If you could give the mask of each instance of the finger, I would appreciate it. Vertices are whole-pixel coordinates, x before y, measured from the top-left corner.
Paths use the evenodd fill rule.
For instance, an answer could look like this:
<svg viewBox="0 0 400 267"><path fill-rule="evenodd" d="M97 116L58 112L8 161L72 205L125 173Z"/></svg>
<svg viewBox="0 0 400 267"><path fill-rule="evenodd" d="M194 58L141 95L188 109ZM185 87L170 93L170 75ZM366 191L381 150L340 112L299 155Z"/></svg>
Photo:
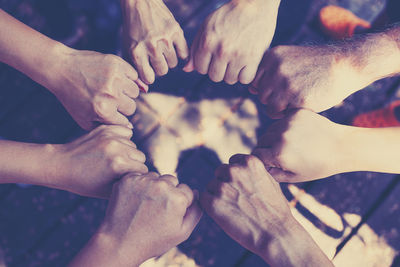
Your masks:
<svg viewBox="0 0 400 267"><path fill-rule="evenodd" d="M235 84L238 80L239 79L239 75L241 68L242 67L238 67L236 63L231 62L227 65L227 69L224 77L224 81L229 84L231 85Z"/></svg>
<svg viewBox="0 0 400 267"><path fill-rule="evenodd" d="M155 74L149 63L148 55L146 50L144 49L136 49L135 52L131 52L131 55L135 65L139 73L140 79L146 83L147 84L151 84L154 82L155 78Z"/></svg>
<svg viewBox="0 0 400 267"><path fill-rule="evenodd" d="M185 66L184 66L183 70L186 72L190 72L194 70L195 69L194 58L195 54L197 50L198 44L199 35L198 33L195 37L195 38L192 43L190 51L190 56L189 60Z"/></svg>
<svg viewBox="0 0 400 267"><path fill-rule="evenodd" d="M219 82L222 81L225 75L226 70L227 66L227 63L223 60L217 57L218 56L213 56L211 62L208 72L208 74L211 80L215 82Z"/></svg>
<svg viewBox="0 0 400 267"><path fill-rule="evenodd" d="M130 150L127 152L129 158L133 160L137 161L141 163L144 163L146 161L146 157L144 153L141 151L137 149L132 147L132 149L128 149ZM130 142L130 143L134 144L131 142Z"/></svg>
<svg viewBox="0 0 400 267"><path fill-rule="evenodd" d="M269 103L269 98L270 96L273 92L273 90L276 86L277 81L278 77L273 77L272 78L271 73L264 73L264 74L260 82L257 89L259 98L261 103L265 104L265 105Z"/></svg>
<svg viewBox="0 0 400 267"><path fill-rule="evenodd" d="M135 81L137 85L138 86L140 91L145 92L145 93L148 92L149 88L147 84L142 81L141 79L138 79Z"/></svg>
<svg viewBox="0 0 400 267"><path fill-rule="evenodd" d="M182 194L184 194L188 202L187 201L188 205L187 204L188 208L192 203L194 199L194 194L193 192L188 185L184 184L181 184L177 185L177 187Z"/></svg>
<svg viewBox="0 0 400 267"><path fill-rule="evenodd" d="M240 70L239 76L239 80L241 84L248 84L252 82L255 78L257 71L257 67L259 67L255 64L246 65L246 66Z"/></svg>
<svg viewBox="0 0 400 267"><path fill-rule="evenodd" d="M118 101L118 111L124 115L126 116L130 116L135 112L136 108L136 104L134 100L124 95Z"/></svg>
<svg viewBox="0 0 400 267"><path fill-rule="evenodd" d="M222 165L218 167L215 171L215 178L216 178L222 181L229 182L231 180L230 177L229 165L227 164L222 164Z"/></svg>
<svg viewBox="0 0 400 267"><path fill-rule="evenodd" d="M274 178L276 182L280 183L281 182L293 182L294 178L295 180L296 175L291 172L282 170L283 169L273 167L268 170L268 171L270 175Z"/></svg>
<svg viewBox="0 0 400 267"><path fill-rule="evenodd" d="M187 43L183 33L182 31L182 34L175 34L173 37L173 44L179 57L180 58L184 60L188 58L189 54L189 51Z"/></svg>
<svg viewBox="0 0 400 267"><path fill-rule="evenodd" d="M249 157L251 157L250 155L240 154L236 154L232 156L231 156L229 160L229 163L232 164L247 165L247 160L248 162Z"/></svg>
<svg viewBox="0 0 400 267"><path fill-rule="evenodd" d="M195 68L199 73L204 75L207 74L211 60L212 56L208 51L196 51L196 53L194 57L194 64Z"/></svg>
<svg viewBox="0 0 400 267"><path fill-rule="evenodd" d="M165 59L167 63L169 68L174 68L177 66L178 62L177 56L175 50L172 45L171 43L169 46L169 47L164 49L163 54Z"/></svg>
<svg viewBox="0 0 400 267"><path fill-rule="evenodd" d="M124 138L125 140L129 140L132 136L133 134L132 129L131 129L127 127L116 125L101 125L96 128L97 133L104 133L108 135L120 137ZM95 133L95 131L91 131L94 133Z"/></svg>
<svg viewBox="0 0 400 267"><path fill-rule="evenodd" d="M121 82L122 92L127 96L130 98L137 98L139 94L139 88L136 82L133 81L129 79L125 79L125 80Z"/></svg>
<svg viewBox="0 0 400 267"><path fill-rule="evenodd" d="M155 72L158 76L162 76L168 73L168 65L162 53L158 50L157 50L155 55L154 56L150 56L150 61L153 68Z"/></svg>
<svg viewBox="0 0 400 267"><path fill-rule="evenodd" d="M98 121L102 123L115 125L119 125L127 127L131 129L133 129L133 126L131 122L123 115L116 110L113 113L102 118L99 118Z"/></svg>
<svg viewBox="0 0 400 267"><path fill-rule="evenodd" d="M265 148L257 148L253 150L251 154L259 158L263 163L267 170L269 170L271 167L275 167L279 168L281 167L276 157L276 153L271 149Z"/></svg>
<svg viewBox="0 0 400 267"><path fill-rule="evenodd" d="M177 177L170 175L163 175L158 178L161 179L167 182L173 186L176 187L179 183L178 179L177 178Z"/></svg>
<svg viewBox="0 0 400 267"><path fill-rule="evenodd" d="M138 74L136 70L128 63L122 59L121 58L122 62L121 66L127 77L129 79L132 81L136 81L138 78Z"/></svg>
<svg viewBox="0 0 400 267"><path fill-rule="evenodd" d="M115 164L115 165L113 169L120 175L126 174L127 173L144 174L148 172L148 169L146 165L141 162L134 160L130 159L122 159L118 162L113 163Z"/></svg>
<svg viewBox="0 0 400 267"><path fill-rule="evenodd" d="M193 231L199 222L203 214L203 213L197 201L196 201L192 203L192 205L186 210L186 214L184 216L181 229L182 229L183 233L185 233L185 237L188 238L189 236Z"/></svg>
<svg viewBox="0 0 400 267"><path fill-rule="evenodd" d="M283 97L281 91L277 90L275 90L269 97L267 101L268 103L266 107L266 112L268 116L274 119L278 119L283 117L284 115L283 111L285 111L287 107L288 103L287 99Z"/></svg>
<svg viewBox="0 0 400 267"><path fill-rule="evenodd" d="M259 68L257 72L256 73L255 77L250 86L255 89L254 90L254 91L258 91L259 85L260 82L264 74L265 73L263 68Z"/></svg>

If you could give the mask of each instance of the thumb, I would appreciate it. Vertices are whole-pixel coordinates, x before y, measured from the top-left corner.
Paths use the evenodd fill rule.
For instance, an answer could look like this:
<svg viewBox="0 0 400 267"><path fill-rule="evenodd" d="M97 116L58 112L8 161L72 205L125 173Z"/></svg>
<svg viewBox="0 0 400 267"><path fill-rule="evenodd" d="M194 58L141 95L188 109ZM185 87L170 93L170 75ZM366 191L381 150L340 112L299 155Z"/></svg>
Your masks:
<svg viewBox="0 0 400 267"><path fill-rule="evenodd" d="M183 69L183 71L188 72L190 72L194 71L194 63L192 58L191 56L189 60L186 64Z"/></svg>
<svg viewBox="0 0 400 267"><path fill-rule="evenodd" d="M197 192L197 196L195 192L196 198L196 200L194 200L187 210L185 215L184 216L183 220L182 227L183 232L189 236L193 231L199 222L202 216L203 212L200 207L197 200L198 198L198 194Z"/></svg>

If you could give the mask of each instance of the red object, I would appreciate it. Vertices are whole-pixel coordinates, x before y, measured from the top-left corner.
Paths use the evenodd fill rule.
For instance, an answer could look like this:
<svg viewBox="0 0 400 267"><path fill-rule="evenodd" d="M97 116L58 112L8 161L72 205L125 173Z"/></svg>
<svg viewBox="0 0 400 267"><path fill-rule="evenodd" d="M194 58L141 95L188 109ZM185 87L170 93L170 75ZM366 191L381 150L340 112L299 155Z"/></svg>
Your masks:
<svg viewBox="0 0 400 267"><path fill-rule="evenodd" d="M380 109L361 114L355 117L353 121L352 125L360 127L371 128L393 127L400 126L400 121L396 118L395 114L394 109L400 106L400 99L391 103L390 105Z"/></svg>
<svg viewBox="0 0 400 267"><path fill-rule="evenodd" d="M341 7L330 5L321 9L319 15L320 22L322 30L329 36L334 39L340 39L352 37L356 28L361 27L367 29L371 28L371 24L355 15L350 11Z"/></svg>

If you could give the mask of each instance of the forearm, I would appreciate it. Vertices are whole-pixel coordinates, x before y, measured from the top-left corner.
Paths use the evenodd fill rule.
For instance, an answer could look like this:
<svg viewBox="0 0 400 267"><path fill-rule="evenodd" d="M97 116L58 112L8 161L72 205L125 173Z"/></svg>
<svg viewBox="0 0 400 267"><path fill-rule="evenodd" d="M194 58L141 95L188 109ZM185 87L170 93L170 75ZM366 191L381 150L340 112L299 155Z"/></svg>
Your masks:
<svg viewBox="0 0 400 267"><path fill-rule="evenodd" d="M344 43L342 50L342 56L343 54L346 62L360 74L361 78L365 80L365 84L367 85L379 79L399 74L400 72L400 43L399 39L400 31L400 27L398 26L390 29L384 32L364 35Z"/></svg>
<svg viewBox="0 0 400 267"><path fill-rule="evenodd" d="M343 149L343 155L339 155L343 158L342 162L343 166L347 166L345 171L371 171L387 173L393 173L400 174L400 166L399 162L400 156L400 127L384 128L360 128L347 126L347 143L346 148Z"/></svg>
<svg viewBox="0 0 400 267"><path fill-rule="evenodd" d="M63 52L68 49L66 46L45 36L17 20L0 9L0 61L1 61L17 69L47 88L51 88L57 73L61 71L62 64L64 64L62 56Z"/></svg>
<svg viewBox="0 0 400 267"><path fill-rule="evenodd" d="M133 262L125 260L123 256L118 251L118 247L112 239L107 235L97 232L90 240L86 245L78 254L72 261L69 265L69 267L83 267L90 266L103 267L101 266L110 267L122 267L124 266L135 267L139 266L142 262Z"/></svg>
<svg viewBox="0 0 400 267"><path fill-rule="evenodd" d="M319 266L333 266L332 262L327 257L301 225L293 218L281 225L286 228L280 234L275 236L264 250L262 250L259 254L270 266L294 266L298 267Z"/></svg>
<svg viewBox="0 0 400 267"><path fill-rule="evenodd" d="M55 146L51 145L36 144L32 144L0 140L0 183L24 183L48 186L53 186L56 182L52 180L53 174L56 170L55 166L52 163L55 152Z"/></svg>

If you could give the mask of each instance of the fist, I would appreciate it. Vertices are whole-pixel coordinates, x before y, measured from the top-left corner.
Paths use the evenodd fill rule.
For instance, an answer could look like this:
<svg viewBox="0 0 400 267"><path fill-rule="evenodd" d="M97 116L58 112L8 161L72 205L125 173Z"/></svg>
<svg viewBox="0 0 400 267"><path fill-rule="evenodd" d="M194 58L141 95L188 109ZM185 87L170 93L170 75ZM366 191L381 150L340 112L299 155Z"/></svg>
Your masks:
<svg viewBox="0 0 400 267"><path fill-rule="evenodd" d="M243 84L248 84L254 79L258 66L264 53L269 46L273 37L275 30L279 1L272 0L262 1L257 0L253 1L236 1L234 0L224 5L210 15L209 15L197 34L191 48L190 60L183 70L190 71L196 70L202 74L208 74L211 80L215 82L219 82L223 80L229 84L233 84L239 81Z"/></svg>
<svg viewBox="0 0 400 267"><path fill-rule="evenodd" d="M244 247L256 254L262 255L269 243L275 236L279 236L282 232L283 227L291 216L288 204L280 189L278 183L269 175L261 161L255 157L250 155L234 155L229 161L229 165L223 165L216 170L215 179L208 184L207 191L201 195L201 204L204 209L216 222L225 232Z"/></svg>
<svg viewBox="0 0 400 267"><path fill-rule="evenodd" d="M366 79L361 79L361 75L352 68L343 52L338 47L330 46L302 47L300 46L278 46L266 52L260 66L255 79L252 84L251 92L257 94L261 102L266 105L267 113L271 118L279 118L283 117L286 110L292 108L304 108L309 109L315 112L320 112L330 108L340 103L351 94L367 85L362 82Z"/></svg>
<svg viewBox="0 0 400 267"><path fill-rule="evenodd" d="M146 159L144 154L136 148L136 146L130 139L132 135L131 129L120 126L107 126L103 125L96 128L86 135L68 144L56 146L57 153L53 160L55 163L54 173L52 177L57 183L56 187L81 195L93 197L108 198L111 192L113 183L121 177L124 173L133 172L139 174L147 173L148 170L144 163Z"/></svg>
<svg viewBox="0 0 400 267"><path fill-rule="evenodd" d="M100 228L100 232L104 235L108 236L117 251L113 254L122 257L119 261L124 266L135 266L140 264L151 257L158 256L187 239L201 218L202 213L197 203L195 194L187 185L179 183L177 178L169 175L160 176L155 173L149 173L144 175L128 174L114 185L112 194L104 222Z"/></svg>
<svg viewBox="0 0 400 267"><path fill-rule="evenodd" d="M53 87L52 91L77 123L85 130L90 130L101 124L121 125L126 127L133 128L126 116L132 115L136 109L136 105L134 99L138 97L139 93L139 86L143 90L147 90L147 86L142 83L138 78L137 72L126 62L119 57L112 55L105 55L97 52L87 51L80 51L70 49L66 56L64 70L60 75Z"/></svg>
<svg viewBox="0 0 400 267"><path fill-rule="evenodd" d="M262 161L269 172L278 182L303 182L327 177L345 171L346 161L344 153L346 136L349 134L346 127L332 122L322 116L307 110L297 110L268 128L266 134L262 136L252 154L258 157Z"/></svg>
<svg viewBox="0 0 400 267"><path fill-rule="evenodd" d="M188 48L184 36L183 31L172 14L162 0L152 0L140 1L122 0L121 2L124 19L124 42L130 58L138 70L141 79L148 84L154 83L155 75L162 76L167 74L169 68L175 68L178 62L177 56L185 60L188 55Z"/></svg>

